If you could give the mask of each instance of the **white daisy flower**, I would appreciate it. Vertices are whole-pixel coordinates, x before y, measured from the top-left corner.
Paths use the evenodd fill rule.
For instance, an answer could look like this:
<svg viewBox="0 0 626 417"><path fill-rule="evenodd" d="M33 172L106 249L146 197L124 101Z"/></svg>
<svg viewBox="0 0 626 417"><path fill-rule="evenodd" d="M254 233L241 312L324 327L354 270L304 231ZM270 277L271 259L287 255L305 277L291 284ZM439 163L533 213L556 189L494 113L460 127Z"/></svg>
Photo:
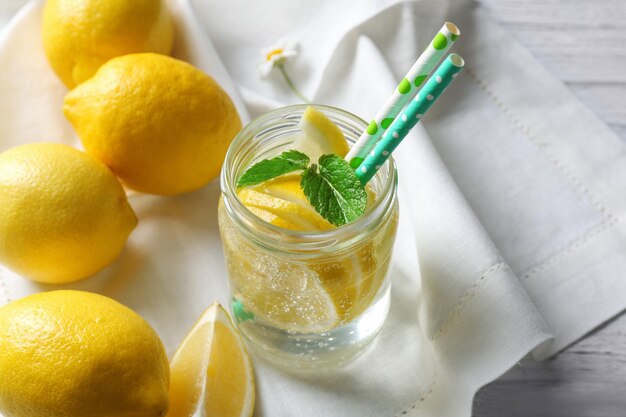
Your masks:
<svg viewBox="0 0 626 417"><path fill-rule="evenodd" d="M284 63L289 59L296 57L298 54L298 43L290 39L286 38L282 39L272 46L261 51L263 59L262 63L259 66L259 72L262 78L269 76L275 67L279 70L289 87L303 102L307 103L310 101L304 97L297 88L289 76L285 68Z"/></svg>
<svg viewBox="0 0 626 417"><path fill-rule="evenodd" d="M264 78L268 76L275 67L281 66L290 58L296 57L298 54L298 43L290 39L286 38L282 39L272 46L261 50L263 61L259 66L259 73Z"/></svg>

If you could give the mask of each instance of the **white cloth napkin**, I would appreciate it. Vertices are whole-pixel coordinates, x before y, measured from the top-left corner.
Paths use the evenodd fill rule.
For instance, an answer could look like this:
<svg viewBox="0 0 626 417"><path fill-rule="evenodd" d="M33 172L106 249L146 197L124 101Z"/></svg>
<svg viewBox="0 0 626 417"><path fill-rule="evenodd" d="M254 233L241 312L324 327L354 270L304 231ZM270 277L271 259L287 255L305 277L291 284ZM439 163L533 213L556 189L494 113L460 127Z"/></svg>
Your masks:
<svg viewBox="0 0 626 417"><path fill-rule="evenodd" d="M216 78L231 94L244 118L296 100L277 74L264 81L256 75L261 49L286 36L299 41L301 55L287 66L295 82L313 101L343 107L369 120L446 18L458 24L463 32L455 47L469 63L466 70L397 152L400 179L401 219L393 265L392 305L389 319L376 343L350 366L332 371L297 373L278 369L255 357L258 386L257 416L470 416L473 396L479 387L496 378L533 348L540 358L555 353L625 307L626 282L619 279L624 270L624 226L619 223L626 201L618 191L626 180L623 144L491 19L468 2L379 0L338 2L177 0L171 2L178 28L175 56L188 60ZM215 181L196 193L169 198L134 194L129 199L141 220L120 259L95 277L67 287L104 293L135 309L155 327L171 355L197 317L214 300L229 301L216 218L219 187ZM29 4L4 31L0 41L0 150L26 142L51 141L80 145L60 109L65 90L46 64L40 40L41 3ZM0 304L33 292L60 288L32 283L0 268ZM557 338L550 344L550 329Z"/></svg>

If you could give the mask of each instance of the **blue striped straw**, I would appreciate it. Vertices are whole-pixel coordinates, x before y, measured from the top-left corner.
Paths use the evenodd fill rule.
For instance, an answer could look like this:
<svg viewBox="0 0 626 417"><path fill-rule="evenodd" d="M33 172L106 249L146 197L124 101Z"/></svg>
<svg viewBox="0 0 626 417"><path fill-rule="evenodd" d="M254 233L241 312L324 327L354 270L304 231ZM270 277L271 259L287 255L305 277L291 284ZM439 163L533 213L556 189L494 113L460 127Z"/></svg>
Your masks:
<svg viewBox="0 0 626 417"><path fill-rule="evenodd" d="M452 53L448 56L416 96L393 122L373 149L355 171L361 183L365 185L377 172L400 143L440 96L464 66L464 60L457 54Z"/></svg>

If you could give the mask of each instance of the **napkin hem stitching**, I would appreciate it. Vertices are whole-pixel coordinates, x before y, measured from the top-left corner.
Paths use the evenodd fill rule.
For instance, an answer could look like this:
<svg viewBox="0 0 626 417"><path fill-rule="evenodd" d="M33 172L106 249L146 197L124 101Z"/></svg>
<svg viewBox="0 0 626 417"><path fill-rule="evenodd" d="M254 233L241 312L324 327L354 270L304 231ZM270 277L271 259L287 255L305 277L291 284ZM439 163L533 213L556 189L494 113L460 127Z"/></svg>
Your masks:
<svg viewBox="0 0 626 417"><path fill-rule="evenodd" d="M455 307L454 307L446 320L433 335L430 339L431 341L435 341L438 337L442 335L456 316L458 316L460 312L467 302L473 298L476 293L476 291L482 283L489 275L502 269L507 269L508 265L502 261L493 265L485 271L467 291L461 297Z"/></svg>
<svg viewBox="0 0 626 417"><path fill-rule="evenodd" d="M476 294L479 287L489 276L498 271L506 269L510 270L510 267L504 261L500 261L487 269L461 297L444 323L439 328L429 340L434 341L446 331L449 325L453 322L454 318L458 316L463 308ZM435 369L432 381L430 384L428 389L417 402L401 411L397 416L408 414L409 410L417 410L422 403L434 392L434 388L438 380L438 374Z"/></svg>
<svg viewBox="0 0 626 417"><path fill-rule="evenodd" d="M528 125L522 122L513 112L479 76L471 68L466 68L466 72L478 86L496 105L503 113L547 159L572 186L581 201L589 204L599 212L603 220L598 226L594 226L562 248L558 249L543 260L527 269L521 274L524 279L528 279L535 275L542 270L557 262L565 256L580 248L593 237L617 224L620 220L607 209L573 173L568 169L567 165L546 149L546 145L539 140Z"/></svg>
<svg viewBox="0 0 626 417"><path fill-rule="evenodd" d="M561 173L571 184L576 189L579 191L579 196L584 198L603 215L608 219L615 217L612 213L610 213L597 197L593 196L587 187L568 169L564 163L551 153L545 149L546 144L542 144L530 128L519 119L511 110L488 86L473 70L466 68L468 74L507 117L528 139L531 143L535 145Z"/></svg>
<svg viewBox="0 0 626 417"><path fill-rule="evenodd" d="M553 265L561 260L568 255L581 248L593 238L610 229L614 226L619 223L620 219L616 217L613 217L602 222L597 226L589 230L584 234L572 242L567 246L562 248L534 266L531 267L521 274L524 279L529 279L545 269Z"/></svg>
<svg viewBox="0 0 626 417"><path fill-rule="evenodd" d="M421 405L433 392L436 384L438 380L438 372L435 370L433 374L432 381L429 386L428 389L417 402L413 404L408 408L406 408L396 415L397 416L404 415L408 414L409 410L417 410Z"/></svg>

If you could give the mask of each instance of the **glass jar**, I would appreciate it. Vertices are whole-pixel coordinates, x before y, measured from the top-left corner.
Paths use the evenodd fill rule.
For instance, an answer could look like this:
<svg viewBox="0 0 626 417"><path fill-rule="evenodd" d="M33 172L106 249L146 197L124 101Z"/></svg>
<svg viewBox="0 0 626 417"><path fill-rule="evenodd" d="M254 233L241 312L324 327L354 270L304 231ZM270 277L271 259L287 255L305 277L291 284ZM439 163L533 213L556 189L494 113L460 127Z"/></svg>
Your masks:
<svg viewBox="0 0 626 417"><path fill-rule="evenodd" d="M259 160L270 158L288 149L300 131L299 124L306 105L296 105L281 108L263 115L245 127L233 141L227 153L221 175L221 198L218 212L219 224L232 299L231 308L240 332L249 344L281 363L301 367L340 363L355 356L380 330L388 313L390 280L388 274L398 221L397 180L393 158L389 159L368 184L372 198L364 215L350 224L321 232L303 232L284 229L266 222L247 209L237 196L237 180L246 169ZM341 129L349 143L353 144L368 125L355 115L336 108L315 105Z"/></svg>

